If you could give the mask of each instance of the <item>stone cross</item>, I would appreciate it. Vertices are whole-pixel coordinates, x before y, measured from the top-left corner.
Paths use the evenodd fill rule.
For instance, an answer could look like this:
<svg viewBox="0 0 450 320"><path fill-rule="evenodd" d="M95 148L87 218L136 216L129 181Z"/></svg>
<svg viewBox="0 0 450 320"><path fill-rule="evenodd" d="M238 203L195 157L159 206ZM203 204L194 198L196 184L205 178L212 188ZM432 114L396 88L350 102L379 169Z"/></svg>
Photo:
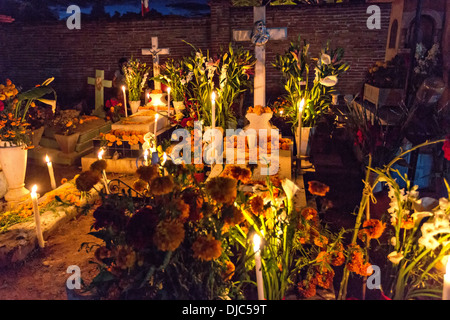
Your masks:
<svg viewBox="0 0 450 320"><path fill-rule="evenodd" d="M103 108L104 104L104 87L111 88L112 86L112 81L104 79L104 70L96 70L96 73L95 78L88 77L88 84L90 85L94 85L95 87L95 109L93 113L91 114L101 117L105 115Z"/></svg>
<svg viewBox="0 0 450 320"><path fill-rule="evenodd" d="M152 55L153 57L153 76L155 77L159 75L160 73L159 56L162 55L166 55L170 54L170 49L168 48L159 48L158 43L158 37L153 37L151 38L152 42L152 48L150 49L142 49L142 55ZM155 90L161 90L161 83L156 81L154 82L155 86Z"/></svg>
<svg viewBox="0 0 450 320"><path fill-rule="evenodd" d="M266 29L265 25L266 17L266 9L265 6L254 7L254 30L233 30L233 40L239 42L251 40L255 45L255 56L257 60L255 67L254 92L254 106L259 105L266 106L266 58L265 45L268 40L283 40L287 39L287 28L270 28Z"/></svg>

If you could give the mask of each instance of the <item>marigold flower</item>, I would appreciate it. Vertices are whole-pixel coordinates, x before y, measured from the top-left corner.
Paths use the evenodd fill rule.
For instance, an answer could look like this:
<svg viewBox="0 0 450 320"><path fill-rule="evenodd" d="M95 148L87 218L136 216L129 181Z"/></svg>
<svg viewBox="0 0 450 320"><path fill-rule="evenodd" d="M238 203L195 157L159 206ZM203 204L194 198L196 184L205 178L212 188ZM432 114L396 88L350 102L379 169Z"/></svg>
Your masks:
<svg viewBox="0 0 450 320"><path fill-rule="evenodd" d="M148 182L145 181L141 179L137 179L133 184L133 188L138 192L143 192L148 186Z"/></svg>
<svg viewBox="0 0 450 320"><path fill-rule="evenodd" d="M315 278L317 282L317 285L325 289L329 289L331 287L335 273L332 269L322 268L321 269L321 270L316 273Z"/></svg>
<svg viewBox="0 0 450 320"><path fill-rule="evenodd" d="M199 236L193 244L192 247L193 252L193 256L198 259L205 261L210 261L216 259L220 257L222 253L222 245L221 241L217 240L210 234L206 236Z"/></svg>
<svg viewBox="0 0 450 320"><path fill-rule="evenodd" d="M362 276L369 276L371 275L373 271L371 267L371 264L367 262L365 264L364 259L364 254L362 248L355 244L349 246L349 250L351 251L351 259L349 263L347 265L349 271L353 272Z"/></svg>
<svg viewBox="0 0 450 320"><path fill-rule="evenodd" d="M371 220L366 220L363 224L363 229L359 231L358 236L363 242L366 236L368 240L373 239L377 239L381 236L385 229L385 223L377 219L369 219Z"/></svg>
<svg viewBox="0 0 450 320"><path fill-rule="evenodd" d="M112 255L115 257L116 266L124 270L132 268L135 265L136 261L136 252L131 248L127 246L117 246L113 251Z"/></svg>
<svg viewBox="0 0 450 320"><path fill-rule="evenodd" d="M310 298L316 295L316 285L311 281L304 280L299 283L298 284L297 288L300 295L301 296L304 298Z"/></svg>
<svg viewBox="0 0 450 320"><path fill-rule="evenodd" d="M168 176L158 177L154 179L151 183L151 187L150 188L153 195L163 195L172 192L175 186L172 176Z"/></svg>
<svg viewBox="0 0 450 320"><path fill-rule="evenodd" d="M303 216L305 220L312 220L316 218L318 214L317 210L311 207L306 207L301 211L301 215Z"/></svg>
<svg viewBox="0 0 450 320"><path fill-rule="evenodd" d="M213 200L219 203L232 203L236 199L237 193L237 181L233 179L225 177L214 177L207 182L206 186L206 190Z"/></svg>
<svg viewBox="0 0 450 320"><path fill-rule="evenodd" d="M184 222L189 218L190 208L188 204L181 199L177 199L179 200L176 200L176 207L179 212L180 212L180 216L179 218Z"/></svg>
<svg viewBox="0 0 450 320"><path fill-rule="evenodd" d="M183 241L185 236L185 232L183 224L180 220L166 219L158 223L155 234L153 238L154 243L160 251L173 251L177 249Z"/></svg>
<svg viewBox="0 0 450 320"><path fill-rule="evenodd" d="M68 179L67 178L63 178L62 180L61 178L61 183L62 185L66 183L67 183Z"/></svg>
<svg viewBox="0 0 450 320"><path fill-rule="evenodd" d="M227 260L225 263L226 265L226 269L223 275L223 277L224 281L228 281L231 280L235 272L235 266L231 261Z"/></svg>
<svg viewBox="0 0 450 320"><path fill-rule="evenodd" d="M139 177L141 179L145 181L150 182L154 179L159 176L159 170L157 166L155 165L151 165L153 166L142 166L137 169L136 173Z"/></svg>
<svg viewBox="0 0 450 320"><path fill-rule="evenodd" d="M264 207L264 201L260 196L256 195L251 198L249 203L250 205L251 211L256 215L263 213Z"/></svg>
<svg viewBox="0 0 450 320"><path fill-rule="evenodd" d="M100 180L100 173L93 171L85 171L80 174L76 180L75 179L77 189L81 191L87 192L91 190Z"/></svg>
<svg viewBox="0 0 450 320"><path fill-rule="evenodd" d="M105 170L106 170L107 166L107 162L106 161L102 159L103 160L97 160L90 165L90 170L99 172L100 173Z"/></svg>
<svg viewBox="0 0 450 320"><path fill-rule="evenodd" d="M329 193L329 186L326 185L318 181L309 181L308 184L309 185L308 190L312 195L323 196L325 196L328 191Z"/></svg>

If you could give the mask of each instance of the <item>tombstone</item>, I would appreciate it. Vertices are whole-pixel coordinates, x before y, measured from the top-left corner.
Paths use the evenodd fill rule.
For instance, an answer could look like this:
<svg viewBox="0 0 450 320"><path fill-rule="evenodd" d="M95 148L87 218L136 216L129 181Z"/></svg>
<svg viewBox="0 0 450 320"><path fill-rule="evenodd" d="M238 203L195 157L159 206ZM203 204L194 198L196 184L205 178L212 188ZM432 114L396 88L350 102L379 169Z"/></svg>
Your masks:
<svg viewBox="0 0 450 320"><path fill-rule="evenodd" d="M112 81L104 79L104 70L96 70L96 73L95 78L88 77L88 84L90 85L94 85L95 87L95 109L92 113L92 115L97 116L101 118L104 118L106 114L103 108L104 104L104 87L111 88L112 86Z"/></svg>
<svg viewBox="0 0 450 320"><path fill-rule="evenodd" d="M255 56L257 60L255 67L254 90L254 106L260 105L262 106L266 106L266 59L265 44L270 40L283 40L287 39L287 28L266 28L266 9L264 5L260 7L254 7L254 30L233 30L233 40L238 42L251 41L255 46Z"/></svg>
<svg viewBox="0 0 450 320"><path fill-rule="evenodd" d="M170 54L170 49L168 48L159 48L158 43L158 37L152 37L152 48L150 49L142 49L142 55L152 55L153 57L153 77L157 77L160 73L159 55L166 55ZM155 90L161 90L161 83L156 81L155 82Z"/></svg>

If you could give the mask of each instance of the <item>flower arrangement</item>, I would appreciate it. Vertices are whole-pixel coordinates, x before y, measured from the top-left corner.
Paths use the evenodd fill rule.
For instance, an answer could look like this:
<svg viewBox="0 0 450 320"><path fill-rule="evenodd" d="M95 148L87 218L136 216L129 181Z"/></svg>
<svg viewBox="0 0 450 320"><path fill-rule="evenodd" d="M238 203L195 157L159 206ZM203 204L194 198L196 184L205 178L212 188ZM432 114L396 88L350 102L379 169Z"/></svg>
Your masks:
<svg viewBox="0 0 450 320"><path fill-rule="evenodd" d="M262 115L264 113L272 113L272 109L269 107L265 107L258 105L254 107L249 107L247 111L247 113L254 113L258 115Z"/></svg>
<svg viewBox="0 0 450 320"><path fill-rule="evenodd" d="M112 120L110 121L116 122L120 120L120 116L124 116L125 114L124 107L123 109L123 104L116 99L115 98L108 100L105 104L105 108L107 112L107 120Z"/></svg>
<svg viewBox="0 0 450 320"><path fill-rule="evenodd" d="M56 134L59 134L67 136L74 134L77 128L84 123L83 119L79 117L79 111L73 110L63 110L65 111L60 111L58 115L56 115L52 122L52 126L54 129Z"/></svg>
<svg viewBox="0 0 450 320"><path fill-rule="evenodd" d="M406 74L407 68L405 59L400 55L396 55L393 59L387 62L381 61L375 63L369 70L366 76L366 83L374 86L380 88L404 88L406 81Z"/></svg>
<svg viewBox="0 0 450 320"><path fill-rule="evenodd" d="M188 77L188 73L185 66L182 62L172 59L168 59L165 64L161 68L161 72L159 76L154 78L154 80L161 82L171 88L171 96L173 99L173 101L185 101L185 96L186 84L188 84L191 79Z"/></svg>
<svg viewBox="0 0 450 320"><path fill-rule="evenodd" d="M127 142L131 146L145 143L144 142L144 134L135 131L113 130L108 133L100 133L100 137L103 142L103 146L108 146L110 147L114 145L118 146L122 146L123 142Z"/></svg>
<svg viewBox="0 0 450 320"><path fill-rule="evenodd" d="M146 63L140 63L139 60L130 59L127 63L123 68L124 73L125 77L125 81L129 94L129 101L139 101L141 97L141 94L147 85L147 81L149 73L149 67L147 67Z"/></svg>
<svg viewBox="0 0 450 320"><path fill-rule="evenodd" d="M211 126L212 91L215 91L216 95L215 105L216 109L216 125L223 128L227 128L229 124L233 126L236 122L232 107L239 95L250 88L250 77L254 65L256 61L249 51L241 48L235 49L230 44L226 52L221 52L217 58L210 57L208 51L205 56L202 51L194 47L194 52L192 56L183 60L183 64L187 67L189 80L186 92L187 98L199 106L197 110L199 120L203 120L205 126Z"/></svg>
<svg viewBox="0 0 450 320"><path fill-rule="evenodd" d="M291 43L289 48L283 55L278 54L275 62L273 66L282 72L284 83L284 88L287 93L285 98L289 103L284 114L292 124L297 124L299 120L298 106L301 100L305 99L306 103L303 113L303 124L309 126L315 126L319 116L325 112L329 107L331 103L331 96L338 81L339 77L349 69L349 65L342 61L344 53L343 48L331 49L329 41L322 51L319 58L310 58L309 45L305 39L302 44L300 35L298 41ZM315 78L310 88L309 79L310 68L314 66Z"/></svg>
<svg viewBox="0 0 450 320"><path fill-rule="evenodd" d="M11 80L7 79L6 84L0 84L0 139L4 145L8 144L18 146L30 147L30 141L29 136L26 131L31 124L27 122L29 119L29 109L35 107L35 100L39 100L53 106L52 110L54 113L56 106L56 100L40 99L47 94L53 93L56 99L56 94L54 90L48 86L53 80L53 78L49 78L43 83L28 91L19 94L19 89L13 84Z"/></svg>

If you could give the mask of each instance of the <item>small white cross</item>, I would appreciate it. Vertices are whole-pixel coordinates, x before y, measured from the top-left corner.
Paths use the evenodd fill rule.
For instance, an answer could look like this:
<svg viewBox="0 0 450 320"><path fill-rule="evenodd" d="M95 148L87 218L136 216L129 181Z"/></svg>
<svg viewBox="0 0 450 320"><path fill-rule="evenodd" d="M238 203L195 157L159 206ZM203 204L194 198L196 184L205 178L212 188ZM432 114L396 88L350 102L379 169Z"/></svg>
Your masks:
<svg viewBox="0 0 450 320"><path fill-rule="evenodd" d="M170 49L168 48L159 48L158 45L158 37L153 37L151 38L152 42L152 48L150 49L142 49L142 55L152 55L153 57L153 75L154 77L159 75L160 73L159 56L162 55L166 55L170 54ZM155 82L155 90L161 90L161 86L160 82Z"/></svg>

